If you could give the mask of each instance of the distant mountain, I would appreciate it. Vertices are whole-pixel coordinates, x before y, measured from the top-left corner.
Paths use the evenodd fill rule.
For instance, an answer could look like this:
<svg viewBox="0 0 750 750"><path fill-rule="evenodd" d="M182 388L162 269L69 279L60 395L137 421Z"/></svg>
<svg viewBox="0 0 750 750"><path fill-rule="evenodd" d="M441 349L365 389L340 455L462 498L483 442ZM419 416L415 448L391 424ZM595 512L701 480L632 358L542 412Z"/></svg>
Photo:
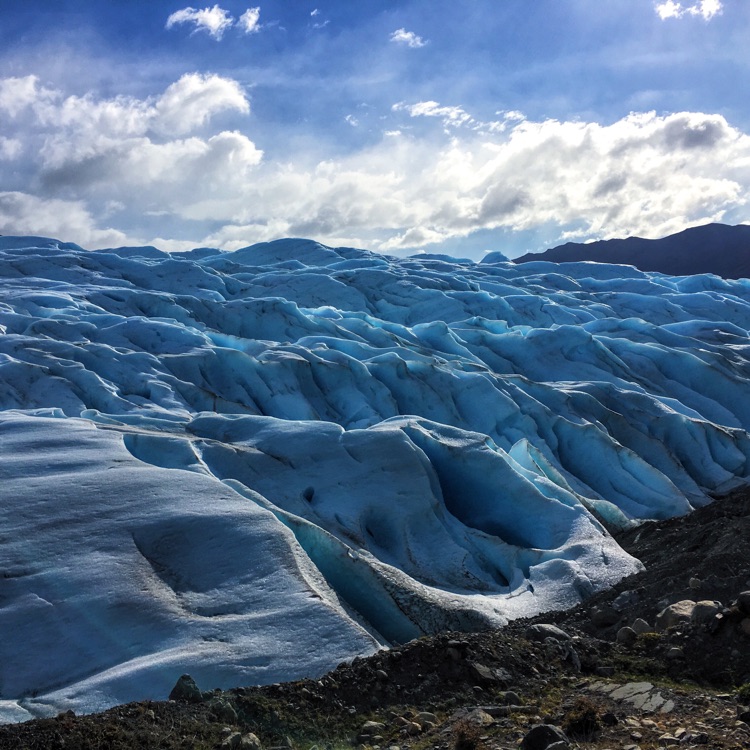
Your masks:
<svg viewBox="0 0 750 750"><path fill-rule="evenodd" d="M727 278L750 278L750 225L729 226L715 223L688 229L661 239L653 240L634 237L593 242L588 244L576 243L567 243L540 253L529 253L513 260L517 263L542 260L556 262L594 261L605 263L633 265L644 271L654 271L677 276L711 273Z"/></svg>

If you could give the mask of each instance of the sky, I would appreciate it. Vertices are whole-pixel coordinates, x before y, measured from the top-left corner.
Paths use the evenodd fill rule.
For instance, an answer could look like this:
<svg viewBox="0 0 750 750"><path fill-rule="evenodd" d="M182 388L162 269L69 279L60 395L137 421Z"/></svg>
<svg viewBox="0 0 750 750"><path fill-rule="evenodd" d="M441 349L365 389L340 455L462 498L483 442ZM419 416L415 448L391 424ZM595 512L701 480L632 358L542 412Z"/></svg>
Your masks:
<svg viewBox="0 0 750 750"><path fill-rule="evenodd" d="M0 234L51 236L90 248L150 244L173 252L203 245L229 250L290 235L401 255L429 252L479 259L487 252L500 251L511 257L564 243L626 236L659 237L710 221L750 224L750 0L265 0L188 5L158 0L0 0Z"/></svg>

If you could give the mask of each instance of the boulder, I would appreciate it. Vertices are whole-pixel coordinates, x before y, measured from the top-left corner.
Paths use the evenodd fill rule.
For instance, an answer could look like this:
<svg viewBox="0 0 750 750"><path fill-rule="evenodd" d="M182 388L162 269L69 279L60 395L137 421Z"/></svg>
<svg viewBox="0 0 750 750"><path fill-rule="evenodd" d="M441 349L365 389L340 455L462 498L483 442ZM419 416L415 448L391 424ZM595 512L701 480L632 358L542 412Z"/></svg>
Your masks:
<svg viewBox="0 0 750 750"><path fill-rule="evenodd" d="M476 708L471 710L466 717L466 721L475 726L480 727L488 727L495 723L495 720L493 716L481 708Z"/></svg>
<svg viewBox="0 0 750 750"><path fill-rule="evenodd" d="M416 722L423 726L426 723L430 723L436 725L438 722L436 715L430 712L421 712L417 714L414 720Z"/></svg>
<svg viewBox="0 0 750 750"><path fill-rule="evenodd" d="M618 630L616 637L617 642L624 645L630 645L635 642L637 638L637 634L635 630L628 626L624 626Z"/></svg>
<svg viewBox="0 0 750 750"><path fill-rule="evenodd" d="M528 639L542 642L549 638L559 641L571 641L571 636L563 630L554 625L548 624L536 624L528 627L525 634Z"/></svg>
<svg viewBox="0 0 750 750"><path fill-rule="evenodd" d="M703 600L696 603L691 615L691 622L698 624L705 624L711 621L718 614L722 611L723 607L721 603L717 601Z"/></svg>
<svg viewBox="0 0 750 750"><path fill-rule="evenodd" d="M199 703L203 700L201 692L192 677L188 674L183 674L178 680L169 695L169 700L191 703Z"/></svg>
<svg viewBox="0 0 750 750"><path fill-rule="evenodd" d="M672 627L690 622L696 603L692 600L682 600L666 607L657 615L655 623L657 630L665 630Z"/></svg>
<svg viewBox="0 0 750 750"><path fill-rule="evenodd" d="M244 750L262 750L262 745L256 734L250 733L243 735L238 732L233 732L223 740L220 746L222 748Z"/></svg>
<svg viewBox="0 0 750 750"><path fill-rule="evenodd" d="M664 746L675 746L680 744L680 740L672 735L666 734L662 734L658 739L659 743Z"/></svg>
<svg viewBox="0 0 750 750"><path fill-rule="evenodd" d="M632 624L632 628L637 634L641 634L653 632L653 628L648 624L648 622L641 618L636 618Z"/></svg>
<svg viewBox="0 0 750 750"><path fill-rule="evenodd" d="M614 607L607 605L593 607L589 612L589 616L593 624L598 627L606 627L617 623L621 617L621 613Z"/></svg>
<svg viewBox="0 0 750 750"><path fill-rule="evenodd" d="M262 745L259 739L255 734L251 733L247 733L242 736L241 741L239 747L242 750L262 750Z"/></svg>
<svg viewBox="0 0 750 750"><path fill-rule="evenodd" d="M559 728L553 725L545 724L540 724L532 727L522 740L521 747L522 750L545 750L552 745L558 743L564 743L565 747L569 745L569 741L564 732Z"/></svg>
<svg viewBox="0 0 750 750"><path fill-rule="evenodd" d="M505 670L501 668L492 669L478 662L473 662L468 665L474 678L483 684L488 683L498 683L502 685L508 684L511 679L510 674Z"/></svg>
<svg viewBox="0 0 750 750"><path fill-rule="evenodd" d="M500 702L505 705L519 705L522 703L521 698L515 691L501 691L497 696Z"/></svg>
<svg viewBox="0 0 750 750"><path fill-rule="evenodd" d="M368 735L377 734L385 730L386 726L384 723L372 721L365 721L361 728L361 734Z"/></svg>
<svg viewBox="0 0 750 750"><path fill-rule="evenodd" d="M750 614L750 590L739 593L737 600L737 605L744 614Z"/></svg>
<svg viewBox="0 0 750 750"><path fill-rule="evenodd" d="M415 736L422 732L422 726L416 722L408 722L405 728L408 735Z"/></svg>
<svg viewBox="0 0 750 750"><path fill-rule="evenodd" d="M216 697L210 700L207 705L212 715L220 722L228 724L236 724L238 719L236 711L234 707L230 702L223 698Z"/></svg>

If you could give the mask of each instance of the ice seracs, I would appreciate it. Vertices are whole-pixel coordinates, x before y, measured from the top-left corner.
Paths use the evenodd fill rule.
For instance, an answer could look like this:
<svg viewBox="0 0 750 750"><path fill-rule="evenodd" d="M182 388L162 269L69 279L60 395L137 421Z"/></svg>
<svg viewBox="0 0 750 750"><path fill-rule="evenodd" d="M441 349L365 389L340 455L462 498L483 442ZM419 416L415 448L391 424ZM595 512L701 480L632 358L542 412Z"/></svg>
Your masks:
<svg viewBox="0 0 750 750"><path fill-rule="evenodd" d="M606 531L648 519L681 515L748 481L750 448L750 282L709 276L671 277L621 266L533 262L517 266L492 253L480 264L438 256L395 258L303 240L281 240L227 253L207 248L171 255L150 247L94 251L45 238L1 237L0 247L0 632L0 717L10 721L70 708L85 712L128 700L164 697L182 672L211 688L320 674L344 659L432 631L497 626L514 617L570 605L640 568Z"/></svg>

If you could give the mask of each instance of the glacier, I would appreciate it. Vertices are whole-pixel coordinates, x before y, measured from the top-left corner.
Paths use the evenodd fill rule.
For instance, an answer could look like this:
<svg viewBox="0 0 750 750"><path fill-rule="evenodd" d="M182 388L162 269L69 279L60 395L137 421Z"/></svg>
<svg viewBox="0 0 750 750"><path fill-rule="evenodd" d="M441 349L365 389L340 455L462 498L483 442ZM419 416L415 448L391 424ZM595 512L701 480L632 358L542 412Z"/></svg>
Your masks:
<svg viewBox="0 0 750 750"><path fill-rule="evenodd" d="M573 605L642 568L610 534L645 520L683 515L748 482L750 439L750 282L707 275L676 277L608 264L531 262L516 265L494 252L481 263L433 255L399 258L299 239L278 240L228 252L207 248L172 254L147 246L88 251L74 244L36 236L0 239L0 721L19 721L64 710L95 711L124 701L164 698L180 674L188 672L205 688L257 684L320 675L345 660L437 631L500 627L511 619Z"/></svg>

